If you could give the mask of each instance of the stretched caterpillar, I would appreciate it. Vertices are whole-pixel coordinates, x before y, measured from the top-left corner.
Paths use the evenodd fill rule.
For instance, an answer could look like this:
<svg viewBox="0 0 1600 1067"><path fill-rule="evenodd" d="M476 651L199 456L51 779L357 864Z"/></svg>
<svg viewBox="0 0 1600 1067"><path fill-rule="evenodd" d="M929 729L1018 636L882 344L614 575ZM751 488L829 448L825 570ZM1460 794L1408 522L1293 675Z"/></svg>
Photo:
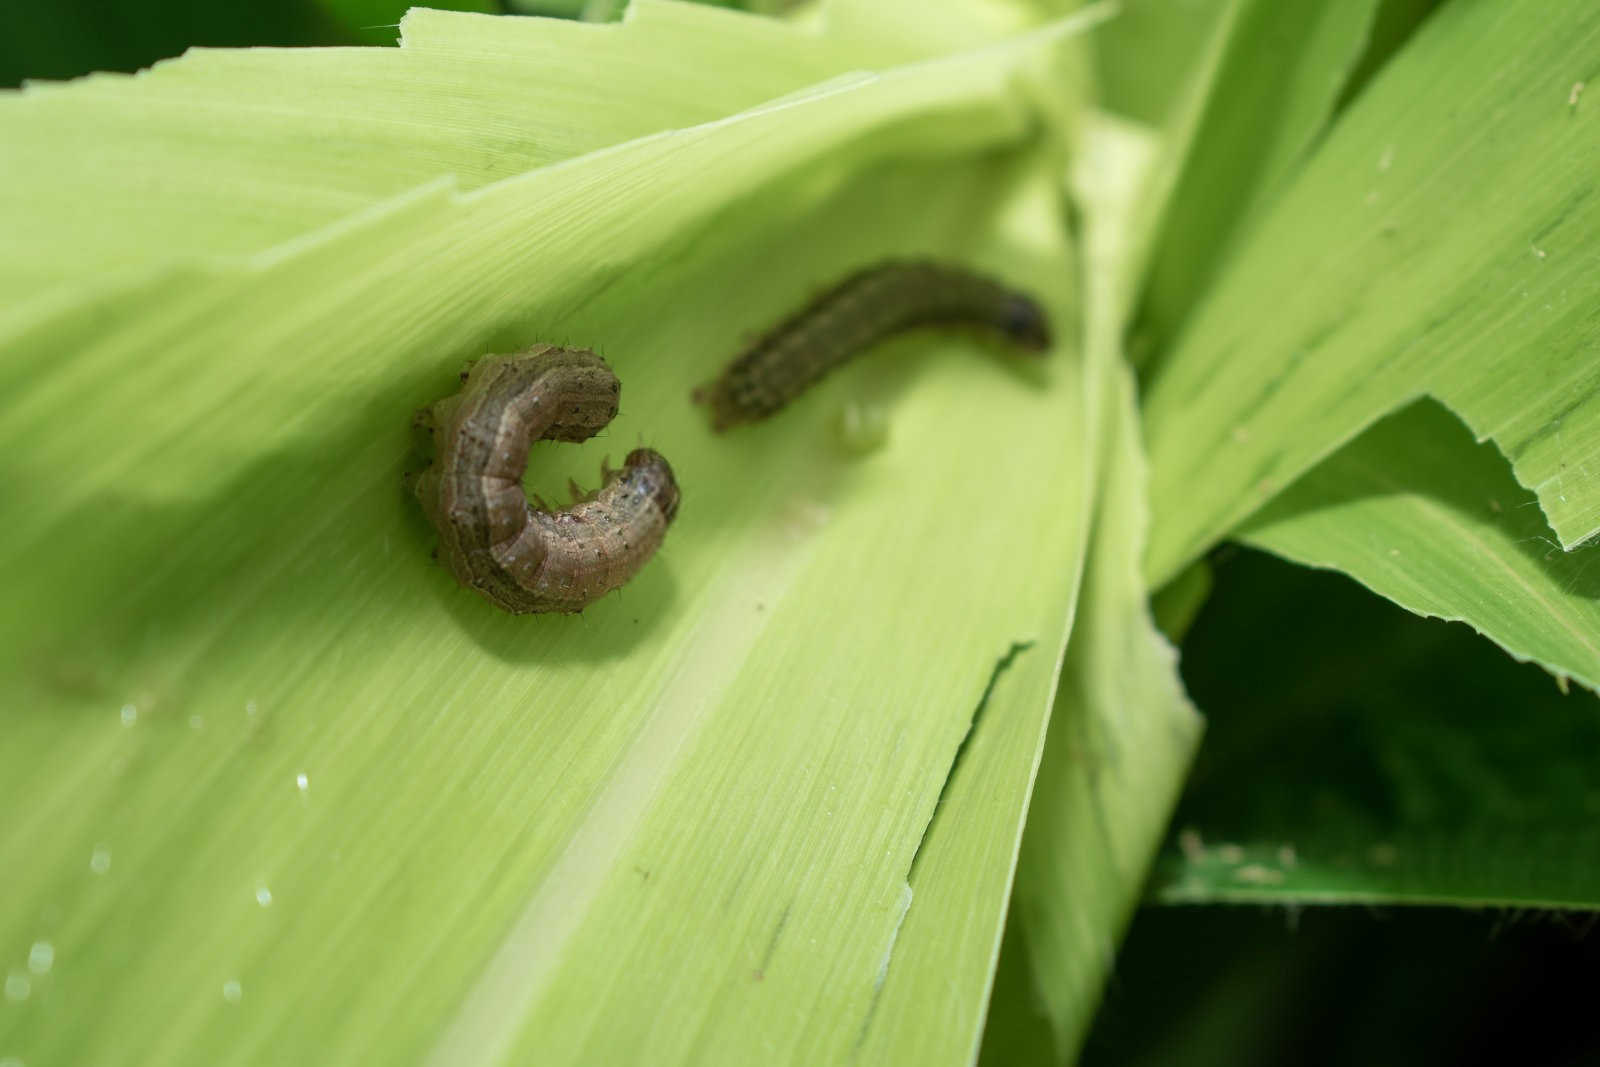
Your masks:
<svg viewBox="0 0 1600 1067"><path fill-rule="evenodd" d="M436 456L414 482L415 494L439 535L439 556L458 581L510 613L574 613L630 580L655 553L676 513L680 494L668 461L646 447L629 452L619 472L602 465L602 486L586 496L573 484L574 505L564 511L530 503L521 486L531 445L536 439L583 442L607 425L617 413L621 384L607 364L592 351L538 344L516 354L484 356L463 372L463 388L417 413L416 424L431 431Z"/></svg>
<svg viewBox="0 0 1600 1067"><path fill-rule="evenodd" d="M1047 317L1037 301L985 277L954 266L928 261L890 261L855 273L756 341L725 368L718 378L694 391L694 401L706 405L713 428L718 431L769 417L830 372L889 335L923 325L976 325L992 328L1027 351L1043 351L1051 345Z"/></svg>

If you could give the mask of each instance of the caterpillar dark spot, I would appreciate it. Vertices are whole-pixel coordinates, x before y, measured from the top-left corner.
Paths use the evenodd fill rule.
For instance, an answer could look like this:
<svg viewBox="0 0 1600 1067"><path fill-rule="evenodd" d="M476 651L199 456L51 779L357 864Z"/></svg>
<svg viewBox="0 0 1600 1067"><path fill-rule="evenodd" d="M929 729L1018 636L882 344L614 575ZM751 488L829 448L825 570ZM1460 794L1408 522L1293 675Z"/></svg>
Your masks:
<svg viewBox="0 0 1600 1067"><path fill-rule="evenodd" d="M1042 352L1051 345L1048 320L1041 306L1032 298L963 268L927 261L888 261L852 275L756 341L726 367L718 378L695 391L694 400L706 406L715 431L769 417L831 371L893 333L929 325L974 325L990 329L1027 351Z"/></svg>
<svg viewBox="0 0 1600 1067"><path fill-rule="evenodd" d="M631 579L655 553L678 509L679 489L666 458L650 449L634 449L617 472L602 464L602 486L586 496L573 485L574 505L564 511L530 503L521 485L531 444L540 439L583 442L605 427L617 413L621 384L606 363L592 351L539 344L516 354L486 356L468 367L461 390L417 413L417 425L430 429L436 457L414 481L416 496L439 535L439 558L460 582L511 613L576 612Z"/></svg>

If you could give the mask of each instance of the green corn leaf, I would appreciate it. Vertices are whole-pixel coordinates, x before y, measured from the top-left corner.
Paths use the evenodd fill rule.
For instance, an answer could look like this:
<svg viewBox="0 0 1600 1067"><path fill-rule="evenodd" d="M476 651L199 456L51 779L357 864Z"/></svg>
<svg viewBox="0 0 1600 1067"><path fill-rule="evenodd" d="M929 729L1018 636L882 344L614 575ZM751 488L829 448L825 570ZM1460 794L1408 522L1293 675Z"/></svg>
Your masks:
<svg viewBox="0 0 1600 1067"><path fill-rule="evenodd" d="M1162 129L1175 112L1201 104L1216 73L1217 50L1225 39L1226 27L1234 16L1235 0L1204 0L1178 5L1159 0L1125 0L1118 16L1093 36L1092 43L1100 105L1108 111L1145 125Z"/></svg>
<svg viewBox="0 0 1600 1067"><path fill-rule="evenodd" d="M411 5L405 0L313 0L324 15L350 35L353 43L376 45L394 44L399 36L399 31ZM432 6L441 9L492 14L501 9L500 0L447 0Z"/></svg>
<svg viewBox="0 0 1600 1067"><path fill-rule="evenodd" d="M840 33L825 38L779 23L697 5L641 0L626 23L603 27L546 19L495 18L416 9L403 22L403 48L199 51L136 76L102 75L65 85L39 85L0 101L9 152L0 187L0 272L13 307L34 295L104 274L138 273L200 257L256 253L446 177L461 191L477 189L547 164L661 131L710 121L869 64L867 50Z"/></svg>
<svg viewBox="0 0 1600 1067"><path fill-rule="evenodd" d="M1600 151L1592 132L1600 112L1583 98L1581 85L1593 80L1600 16L1587 3L1450 4L1434 14L1354 102L1199 306L1147 390L1145 411L1152 468L1153 537L1147 571L1160 582L1374 420L1425 393L1437 397L1511 458L1518 481L1533 489L1560 543L1569 549L1600 528L1596 363L1589 357L1595 323L1597 214L1589 197Z"/></svg>
<svg viewBox="0 0 1600 1067"><path fill-rule="evenodd" d="M1587 537L1599 527L1595 369L1594 52L1600 21L1581 1L1360 0L1289 10L1255 0L1128 1L1107 33L1083 36L1110 12L1061 0L824 0L780 20L672 0L594 1L561 11L609 23L411 11L393 48L199 50L135 76L106 75L0 95L0 550L13 561L0 617L0 768L16 801L0 828L0 1067L64 1063L1063 1063L1078 1052L1193 756L1200 724L1151 615L1186 641L1185 676L1215 724L1156 870L1153 901L1594 907L1595 697L1564 686L1600 682ZM598 441L535 448L528 489L543 494L644 443L670 458L685 496L662 551L631 584L574 618L508 617L452 582L403 477L421 464L408 423L474 357L539 341L597 348L623 380L621 414ZM897 338L764 424L714 436L689 395L755 336L850 272L892 256L956 261L1033 293L1048 307L1057 343L1041 363L952 331ZM1411 611L1462 620L1560 681L1495 654L1464 628L1412 618L1338 578L1208 547L1228 536L1356 578ZM370 0L318 0L322 21L390 41L396 9ZM1139 409L1124 343L1150 356Z"/></svg>
<svg viewBox="0 0 1600 1067"><path fill-rule="evenodd" d="M830 1062L867 1048L886 1060L962 1062L975 1048L1020 825L1084 550L1090 466L1073 254L1061 208L1057 109L1071 113L1075 19L987 47L838 79L703 124L515 164L523 173L453 177L455 163L428 162L385 195L340 206L331 225L275 217L267 227L198 209L193 239L49 274L52 284L0 322L0 476L8 487L0 546L26 565L0 613L6 739L0 766L27 805L0 827L0 864L10 879L0 938L7 961L49 945L50 967L19 972L0 1022L0 1049L26 1063L335 1061L526 1062ZM577 618L509 618L458 587L427 557L432 537L404 489L411 412L452 389L462 361L539 340L583 344L603 351L623 379L622 413L602 441L535 450L536 491L646 440L674 463L685 500L660 556L630 585ZM908 338L821 387L770 424L717 439L688 399L749 334L805 303L816 287L877 259L914 254L958 261L1025 286L1046 302L1062 342L1044 364L1027 366L954 335ZM274 58L199 57L159 72L257 100ZM839 450L831 423L848 401L887 408L888 443L864 458ZM516 66L499 22L455 17L449 49ZM143 91L133 78L10 99L12 117L79 92L114 103ZM634 108L655 83L608 60L603 43L590 77ZM438 100L431 84L373 80L369 102L393 115ZM259 150L323 161L324 140L264 122ZM452 157L496 161L499 144L469 106ZM960 981L935 1016L921 999L928 982L948 971ZM68 204L45 197L35 210L69 228ZM193 110L168 116L173 142L195 130ZM287 196L287 159L258 196ZM771 55L752 48L742 67L753 82ZM583 27L598 42L639 27ZM277 56L296 76L316 58ZM375 168L405 156L375 145Z"/></svg>
<svg viewBox="0 0 1600 1067"><path fill-rule="evenodd" d="M1095 526L1077 621L1069 644L1017 872L1014 931L1009 950L1026 962L998 991L1010 1000L991 1029L984 1058L997 1063L1024 1053L1011 1045L1027 1014L1019 1002L1040 1005L1049 1037L1036 1040L1027 1061L1064 1062L1074 1056L1112 963L1116 941L1128 921L1198 739L1199 722L1176 677L1174 652L1151 624L1139 569L1145 526L1144 472L1130 372L1121 359L1119 341L1131 298L1128 228L1135 213L1140 172L1156 157L1153 144L1138 130L1102 121L1090 126L1075 183L1086 222L1086 357L1103 401L1093 407L1101 465Z"/></svg>
<svg viewBox="0 0 1600 1067"><path fill-rule="evenodd" d="M238 5L175 0L62 0L47 4L8 4L0 8L0 87L11 88L30 78L69 78L90 70L135 70L162 58L177 55L190 45L233 46L267 44L286 46L335 43L346 37L319 7L317 0L282 0L278 3Z"/></svg>
<svg viewBox="0 0 1600 1067"><path fill-rule="evenodd" d="M1158 255L1150 264L1140 322L1142 344L1155 344L1174 335L1237 236L1263 207L1271 203L1324 128L1364 47L1378 0L1295 6L1257 0L1241 4L1230 23L1217 77L1202 97L1206 104L1163 226Z"/></svg>
<svg viewBox="0 0 1600 1067"><path fill-rule="evenodd" d="M1493 444L1476 444L1460 421L1438 405L1427 401L1383 420L1321 464L1246 523L1239 533L1243 540L1308 565L1337 568L1417 614L1464 621L1515 656L1600 690L1600 575L1595 546L1564 553L1549 531L1533 494L1518 485Z"/></svg>
<svg viewBox="0 0 1600 1067"><path fill-rule="evenodd" d="M1368 44L1358 64L1347 80L1341 107L1363 90L1375 74L1387 64L1434 11L1445 4L1449 0L1380 0L1373 18Z"/></svg>
<svg viewBox="0 0 1600 1067"><path fill-rule="evenodd" d="M1593 754L1600 742L1600 697L1577 689L1565 694L1535 667L1513 663L1464 627L1420 619L1365 592L1345 577L1296 568L1253 553L1218 564L1217 591L1185 643L1186 680L1209 714L1209 732L1151 891L1163 902L1367 903L1595 909L1600 906L1600 832L1593 817L1600 795Z"/></svg>

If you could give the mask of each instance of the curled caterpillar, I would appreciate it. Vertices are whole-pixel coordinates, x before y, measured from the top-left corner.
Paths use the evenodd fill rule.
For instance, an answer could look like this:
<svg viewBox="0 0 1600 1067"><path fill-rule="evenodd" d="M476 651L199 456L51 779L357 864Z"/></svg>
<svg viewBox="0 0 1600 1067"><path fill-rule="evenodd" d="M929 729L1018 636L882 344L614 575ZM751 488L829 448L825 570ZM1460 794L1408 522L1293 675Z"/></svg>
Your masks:
<svg viewBox="0 0 1600 1067"><path fill-rule="evenodd" d="M574 505L563 511L529 503L522 484L531 444L540 438L581 443L606 426L617 413L621 385L607 364L592 351L538 344L516 354L484 356L464 371L462 390L418 412L417 424L431 431L435 452L431 465L415 478L414 491L439 535L439 556L457 579L510 613L575 612L629 581L655 553L676 513L680 494L669 463L659 454L643 447L628 454L619 472L602 465L602 486L585 497L573 485Z"/></svg>
<svg viewBox="0 0 1600 1067"><path fill-rule="evenodd" d="M852 275L756 341L725 368L718 378L696 390L693 398L706 406L715 431L769 417L828 373L889 335L924 325L976 325L991 328L1027 351L1041 352L1051 345L1047 316L1033 298L961 268L929 261L887 261Z"/></svg>

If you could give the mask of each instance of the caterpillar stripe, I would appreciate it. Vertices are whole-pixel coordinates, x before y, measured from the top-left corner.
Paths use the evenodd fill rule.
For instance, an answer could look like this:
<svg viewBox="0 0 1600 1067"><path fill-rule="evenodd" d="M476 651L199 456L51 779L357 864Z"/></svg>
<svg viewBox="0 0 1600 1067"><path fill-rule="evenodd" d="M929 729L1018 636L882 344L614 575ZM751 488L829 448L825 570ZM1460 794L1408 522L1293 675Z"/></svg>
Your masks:
<svg viewBox="0 0 1600 1067"><path fill-rule="evenodd" d="M888 261L852 275L772 330L729 363L718 378L695 391L695 400L706 406L715 431L769 417L830 372L888 336L907 329L929 325L974 325L989 328L1026 350L1041 352L1050 346L1049 324L1042 308L1033 298L963 268L929 261Z"/></svg>
<svg viewBox="0 0 1600 1067"><path fill-rule="evenodd" d="M604 361L591 351L539 344L517 354L484 356L464 372L462 390L418 412L417 423L431 431L435 454L432 464L415 479L415 493L439 535L439 558L457 579L509 613L574 613L630 580L654 555L676 513L680 494L669 463L659 454L643 447L628 454L619 472L602 466L602 486L583 498L574 485L574 506L561 511L530 503L522 486L531 443L543 439L581 443L606 426L617 414L621 383Z"/></svg>

